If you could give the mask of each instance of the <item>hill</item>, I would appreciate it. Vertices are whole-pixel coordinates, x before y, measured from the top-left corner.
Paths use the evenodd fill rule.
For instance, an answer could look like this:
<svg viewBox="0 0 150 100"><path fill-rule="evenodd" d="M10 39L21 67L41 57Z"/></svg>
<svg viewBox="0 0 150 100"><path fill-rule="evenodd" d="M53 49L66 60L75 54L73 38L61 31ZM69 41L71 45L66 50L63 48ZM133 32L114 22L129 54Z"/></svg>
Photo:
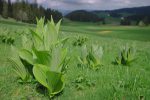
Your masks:
<svg viewBox="0 0 150 100"><path fill-rule="evenodd" d="M136 7L130 8L126 8L111 10L96 10L91 12L99 13L103 12L112 13L128 13L141 14L146 14L144 15L150 14L150 6L144 6L140 7Z"/></svg>
<svg viewBox="0 0 150 100"><path fill-rule="evenodd" d="M74 11L66 15L65 17L73 21L87 22L95 22L103 20L97 15L92 12L87 11L83 10L77 10L75 11Z"/></svg>
<svg viewBox="0 0 150 100"><path fill-rule="evenodd" d="M111 10L99 10L91 11L96 14L100 17L111 18L109 17L114 18L118 18L116 19L124 17L125 18L130 19L128 20L139 22L140 20L144 20L147 19L147 23L150 23L150 6L145 6L141 7L136 7L130 8L126 8Z"/></svg>
<svg viewBox="0 0 150 100"><path fill-rule="evenodd" d="M142 7L136 7L130 8L126 8L111 10L97 10L93 11L79 10L73 11L69 13L66 15L64 16L67 18L73 21L91 22L90 21L92 20L92 22L102 21L106 23L107 24L120 24L121 18L125 18L131 21L135 24L139 23L139 21L144 20L146 19L147 23L150 23L150 6L144 6ZM93 21L92 19L93 19L97 19Z"/></svg>

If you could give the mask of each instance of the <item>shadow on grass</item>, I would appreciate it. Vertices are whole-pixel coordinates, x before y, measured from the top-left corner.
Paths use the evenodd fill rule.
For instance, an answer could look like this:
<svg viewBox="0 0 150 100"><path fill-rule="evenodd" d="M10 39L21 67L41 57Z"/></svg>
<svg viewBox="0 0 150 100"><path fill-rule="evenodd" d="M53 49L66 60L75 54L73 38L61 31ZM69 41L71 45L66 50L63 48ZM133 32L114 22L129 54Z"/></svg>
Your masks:
<svg viewBox="0 0 150 100"><path fill-rule="evenodd" d="M36 90L39 94L46 95L47 95L47 91L48 92L46 88L40 84L37 84L36 86Z"/></svg>
<svg viewBox="0 0 150 100"><path fill-rule="evenodd" d="M53 99L59 98L57 97L63 94L63 91L57 94L51 98L49 97L47 88L46 88L40 84L38 83L36 86L36 90L38 93L48 97L50 100L55 100Z"/></svg>
<svg viewBox="0 0 150 100"><path fill-rule="evenodd" d="M116 65L118 65L116 61L112 61L111 64Z"/></svg>

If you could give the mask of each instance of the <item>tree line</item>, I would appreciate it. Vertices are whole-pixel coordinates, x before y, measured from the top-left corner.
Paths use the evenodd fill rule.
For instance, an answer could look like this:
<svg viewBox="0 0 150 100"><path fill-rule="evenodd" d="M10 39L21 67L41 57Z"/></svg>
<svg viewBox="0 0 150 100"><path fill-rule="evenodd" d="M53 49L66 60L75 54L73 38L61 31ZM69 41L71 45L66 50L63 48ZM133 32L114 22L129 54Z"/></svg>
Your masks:
<svg viewBox="0 0 150 100"><path fill-rule="evenodd" d="M74 11L66 15L65 17L73 21L87 22L97 22L104 21L104 19L99 17L99 16L89 11L81 10L77 10L75 11Z"/></svg>
<svg viewBox="0 0 150 100"><path fill-rule="evenodd" d="M40 5L39 6L36 0L34 0L34 2L33 3L29 3L28 0L16 0L16 2L11 2L11 0L0 0L0 15L5 18L10 18L8 17L16 19L17 21L21 21L29 23L36 23L36 18L38 18L45 17L45 21L50 20L51 16L52 15L54 19L55 23L56 22L62 18L62 13L57 10L52 9L48 8L47 9Z"/></svg>

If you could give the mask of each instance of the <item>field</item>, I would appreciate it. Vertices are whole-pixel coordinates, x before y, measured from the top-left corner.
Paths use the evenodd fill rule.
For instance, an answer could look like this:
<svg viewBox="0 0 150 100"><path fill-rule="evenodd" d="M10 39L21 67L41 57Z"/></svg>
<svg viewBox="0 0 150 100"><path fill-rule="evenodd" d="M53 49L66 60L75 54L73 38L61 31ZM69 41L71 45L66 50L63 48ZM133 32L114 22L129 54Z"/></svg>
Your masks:
<svg viewBox="0 0 150 100"><path fill-rule="evenodd" d="M71 38L67 41L70 51L71 60L65 76L65 82L66 84L63 92L53 98L55 100L146 100L150 99L150 51L150 27L126 26L104 26L96 24L90 23L68 22L64 22L61 27L61 37L69 37ZM42 91L37 89L37 84L19 84L17 81L17 76L14 72L11 66L8 62L6 58L10 56L10 45L0 42L0 100L11 100L9 99L16 100L47 100L48 96L43 93ZM76 57L80 52L80 47L75 47L71 44L73 44L73 37L79 36L78 35L83 37L87 37L88 41L84 44L96 44L100 45L103 49L103 54L102 61L103 65L97 71L86 68L81 68L77 66L78 62ZM33 29L36 25L30 25L22 23L2 21L0 21L0 35L3 34L10 33L15 39L15 45L19 48L21 44L21 39L20 35L23 34L29 33L29 29ZM118 65L113 64L114 61L119 52L121 47L126 46L124 45L133 46L136 50L136 60L130 66ZM80 78L84 79L89 81L87 82L81 82L79 87L75 81ZM93 84L92 86L88 84Z"/></svg>

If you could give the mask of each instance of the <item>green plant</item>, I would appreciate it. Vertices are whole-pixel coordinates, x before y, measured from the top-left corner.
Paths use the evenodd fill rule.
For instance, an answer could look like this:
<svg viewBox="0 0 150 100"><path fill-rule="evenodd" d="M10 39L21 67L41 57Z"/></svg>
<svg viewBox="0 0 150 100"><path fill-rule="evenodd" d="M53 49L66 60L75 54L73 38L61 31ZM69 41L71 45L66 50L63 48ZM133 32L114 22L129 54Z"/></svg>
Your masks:
<svg viewBox="0 0 150 100"><path fill-rule="evenodd" d="M6 35L1 35L0 37L0 41L1 39L2 43L10 44L14 44L15 39L13 38L15 37L13 37L8 34Z"/></svg>
<svg viewBox="0 0 150 100"><path fill-rule="evenodd" d="M67 39L59 39L59 29L61 21L61 19L55 26L55 24L52 17L51 20L51 21L44 25L44 19L41 19L37 21L37 26L35 30L30 30L32 35L32 37L31 39L25 35L22 36L22 42L23 48L16 52L19 55L15 56L19 59L16 60L9 59L11 62L16 63L17 61L18 60L20 61L18 65L17 66L18 68L22 68L22 70L14 69L16 73L20 73L23 72L25 73L24 76L30 76L25 80L24 77L23 78L21 74L18 74L24 82L25 82L34 78L42 85L47 88L50 98L54 96L56 94L62 91L64 87L64 82L63 75L68 64L69 60L69 59L67 56L67 48L64 48L64 44ZM20 63L21 65L21 66L19 65Z"/></svg>
<svg viewBox="0 0 150 100"><path fill-rule="evenodd" d="M132 47L125 46L120 52L118 56L116 57L115 62L117 64L129 65L134 61L136 60L135 55L136 52L134 48Z"/></svg>
<svg viewBox="0 0 150 100"><path fill-rule="evenodd" d="M35 76L35 77L39 83L40 83L48 89L49 94L50 98L54 96L56 94L57 94L63 90L64 86L64 79L63 75L59 72L51 71L50 70L47 66L41 65L37 64L39 65L34 65L33 72Z"/></svg>
<svg viewBox="0 0 150 100"><path fill-rule="evenodd" d="M78 67L80 64L80 66L84 68L85 67L87 67L88 63L87 59L88 53L87 47L88 46L84 45L81 47L81 51L79 57L78 55L78 60L79 62Z"/></svg>
<svg viewBox="0 0 150 100"><path fill-rule="evenodd" d="M99 69L100 67L101 65L102 67L101 57L102 59L103 52L102 47L101 47L97 45L92 45L88 55L87 58L88 64L89 62L90 68L91 68L95 70Z"/></svg>
<svg viewBox="0 0 150 100"><path fill-rule="evenodd" d="M85 44L85 41L86 43L88 39L89 38L85 37L78 36L74 38L76 39L73 41L73 46L81 46Z"/></svg>
<svg viewBox="0 0 150 100"><path fill-rule="evenodd" d="M12 54L10 58L8 58L8 61L11 62L12 65L14 70L19 77L21 78L20 82L29 82L30 77L29 79L30 76L27 69L26 68L22 63L19 57L18 50L13 46L11 46L11 50Z"/></svg>
<svg viewBox="0 0 150 100"><path fill-rule="evenodd" d="M79 61L81 66L85 67L86 66L94 70L96 70L100 68L101 65L102 67L101 57L102 59L103 52L102 47L101 47L97 45L93 45L89 48L91 49L87 49L87 47L85 44L83 47L82 45L81 52L81 53L79 57L78 58Z"/></svg>
<svg viewBox="0 0 150 100"><path fill-rule="evenodd" d="M88 79L85 75L78 75L76 79L75 79L73 83L74 83L77 90L82 90L87 87L94 87L95 85L95 81L92 80L92 81Z"/></svg>

